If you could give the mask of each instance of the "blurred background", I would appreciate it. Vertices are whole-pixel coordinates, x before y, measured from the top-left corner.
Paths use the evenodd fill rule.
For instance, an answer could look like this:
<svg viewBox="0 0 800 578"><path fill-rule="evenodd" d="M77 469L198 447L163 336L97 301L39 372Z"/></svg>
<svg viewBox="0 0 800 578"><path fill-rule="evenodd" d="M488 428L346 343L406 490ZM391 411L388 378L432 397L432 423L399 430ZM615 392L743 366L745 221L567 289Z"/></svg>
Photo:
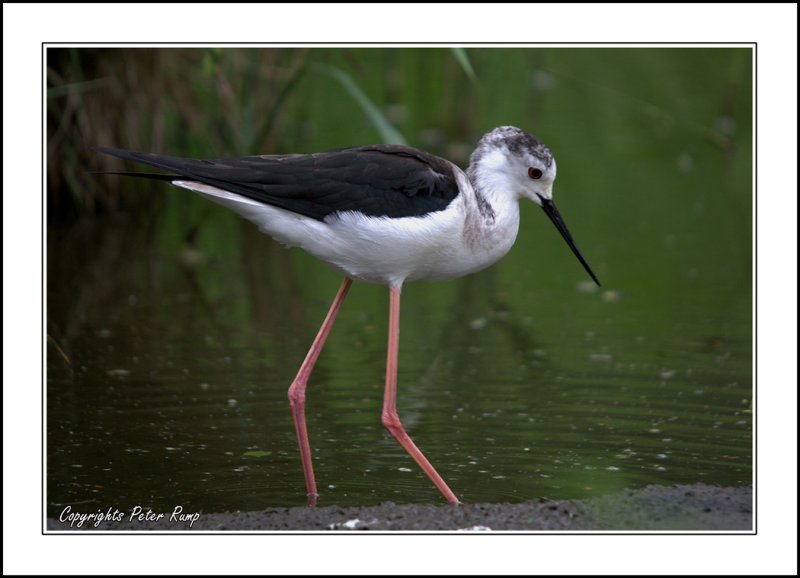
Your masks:
<svg viewBox="0 0 800 578"><path fill-rule="evenodd" d="M80 511L139 505L169 512L176 505L209 512L305 504L305 489L286 392L341 281L337 274L298 249L287 250L222 207L165 184L96 173L140 169L91 150L99 145L199 158L307 152L382 142L406 143L448 158L464 168L479 136L498 125L516 125L546 142L559 163L554 197L578 245L604 285L597 289L538 207L523 204L519 237L509 256L488 270L450 282L408 284L404 289L398 407L408 431L463 502L515 502L538 498L579 498L648 485L704 482L726 486L752 484L753 73L751 49L741 48L47 48L47 71L47 505L51 517L68 505ZM443 503L438 492L380 425L389 295L384 287L355 284L309 383L307 413L321 505L367 505L383 501Z"/></svg>

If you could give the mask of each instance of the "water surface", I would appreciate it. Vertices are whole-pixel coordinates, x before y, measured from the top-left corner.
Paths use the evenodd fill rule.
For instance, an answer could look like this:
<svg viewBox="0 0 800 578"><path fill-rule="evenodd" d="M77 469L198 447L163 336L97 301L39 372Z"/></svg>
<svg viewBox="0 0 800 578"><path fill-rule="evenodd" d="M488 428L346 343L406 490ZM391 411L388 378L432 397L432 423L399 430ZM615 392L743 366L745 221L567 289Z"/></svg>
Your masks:
<svg viewBox="0 0 800 578"><path fill-rule="evenodd" d="M463 501L517 502L535 498L580 498L654 484L705 483L732 486L752 484L752 130L749 50L551 50L537 51L470 52L484 83L524 76L507 94L476 93L453 112L456 118L474 118L470 135L447 129L445 106L439 121L414 114L423 92L371 92L374 98L405 98L408 116L396 120L411 141L463 162L480 132L503 123L530 129L549 144L560 164L554 195L564 218L603 285L596 289L539 208L523 205L520 235L508 257L488 270L451 282L408 284L403 292L398 407L409 433ZM301 251L284 249L224 209L166 185L92 176L97 192L134 200L136 210L85 212L67 219L51 190L47 239L46 470L48 515L55 516L66 506L86 512L139 505L167 512L176 507L213 512L305 504L304 483L286 391L341 281L336 274ZM322 505L370 505L381 501L443 503L440 495L380 424L386 345L388 293L384 287L355 284L308 386L308 423ZM328 80L308 76L298 83L287 112L316 123L302 142L287 120L284 145L307 151L375 141L315 111L326 103L313 97ZM450 56L442 50L429 62L420 51L397 52L390 58L352 51L367 70L395 70L406 83L430 81L431 95L452 96L453 87L426 68ZM190 154L190 146L177 139L169 153ZM457 68L446 77L460 87Z"/></svg>

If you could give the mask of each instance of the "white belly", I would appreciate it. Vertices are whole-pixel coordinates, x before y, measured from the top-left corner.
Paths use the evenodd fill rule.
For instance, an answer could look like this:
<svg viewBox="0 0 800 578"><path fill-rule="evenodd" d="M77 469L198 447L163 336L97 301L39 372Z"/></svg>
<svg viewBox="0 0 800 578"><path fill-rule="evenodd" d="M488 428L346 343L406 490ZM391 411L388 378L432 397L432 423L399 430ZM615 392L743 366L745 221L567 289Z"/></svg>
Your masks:
<svg viewBox="0 0 800 578"><path fill-rule="evenodd" d="M515 221L476 236L474 230L465 236L465 218L463 204L457 199L444 210L421 217L390 218L386 217L368 217L356 212L335 213L320 221L203 184L187 181L174 181L175 186L189 189L229 208L258 225L259 229L287 246L300 247L345 275L361 281L399 286L405 281L454 278L480 270L494 263L507 253L515 239L518 226L518 212L511 216Z"/></svg>

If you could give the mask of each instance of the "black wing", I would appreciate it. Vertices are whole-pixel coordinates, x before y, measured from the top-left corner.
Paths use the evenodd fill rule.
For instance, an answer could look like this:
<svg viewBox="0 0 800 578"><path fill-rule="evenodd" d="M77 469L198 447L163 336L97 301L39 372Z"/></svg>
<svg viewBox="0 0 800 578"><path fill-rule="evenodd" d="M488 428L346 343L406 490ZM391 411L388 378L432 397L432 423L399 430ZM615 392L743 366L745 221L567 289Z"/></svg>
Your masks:
<svg viewBox="0 0 800 578"><path fill-rule="evenodd" d="M444 159L410 147L394 145L373 145L305 155L266 155L208 161L172 157L101 147L95 150L125 159L139 162L170 171L180 177L146 174L140 176L168 180L190 180L206 184L322 221L329 214L341 211L355 211L371 216L403 217L418 216L445 209L459 192L452 165Z"/></svg>

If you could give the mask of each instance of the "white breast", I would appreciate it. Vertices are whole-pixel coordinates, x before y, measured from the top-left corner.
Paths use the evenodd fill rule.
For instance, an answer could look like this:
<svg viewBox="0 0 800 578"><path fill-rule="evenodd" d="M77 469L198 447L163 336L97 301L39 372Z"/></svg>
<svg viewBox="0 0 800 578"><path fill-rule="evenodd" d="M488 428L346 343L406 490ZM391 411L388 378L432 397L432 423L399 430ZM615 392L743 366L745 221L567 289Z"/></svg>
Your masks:
<svg viewBox="0 0 800 578"><path fill-rule="evenodd" d="M515 240L519 221L518 206L506 207L489 223L481 220L475 204L474 192L462 172L459 176L462 193L444 210L419 217L392 218L367 216L356 212L343 212L330 215L321 221L258 202L234 193L192 181L174 181L175 185L198 193L232 210L258 225L259 229L287 246L300 247L349 277L367 282L401 286L404 281L453 278L477 271L491 265L507 253Z"/></svg>

